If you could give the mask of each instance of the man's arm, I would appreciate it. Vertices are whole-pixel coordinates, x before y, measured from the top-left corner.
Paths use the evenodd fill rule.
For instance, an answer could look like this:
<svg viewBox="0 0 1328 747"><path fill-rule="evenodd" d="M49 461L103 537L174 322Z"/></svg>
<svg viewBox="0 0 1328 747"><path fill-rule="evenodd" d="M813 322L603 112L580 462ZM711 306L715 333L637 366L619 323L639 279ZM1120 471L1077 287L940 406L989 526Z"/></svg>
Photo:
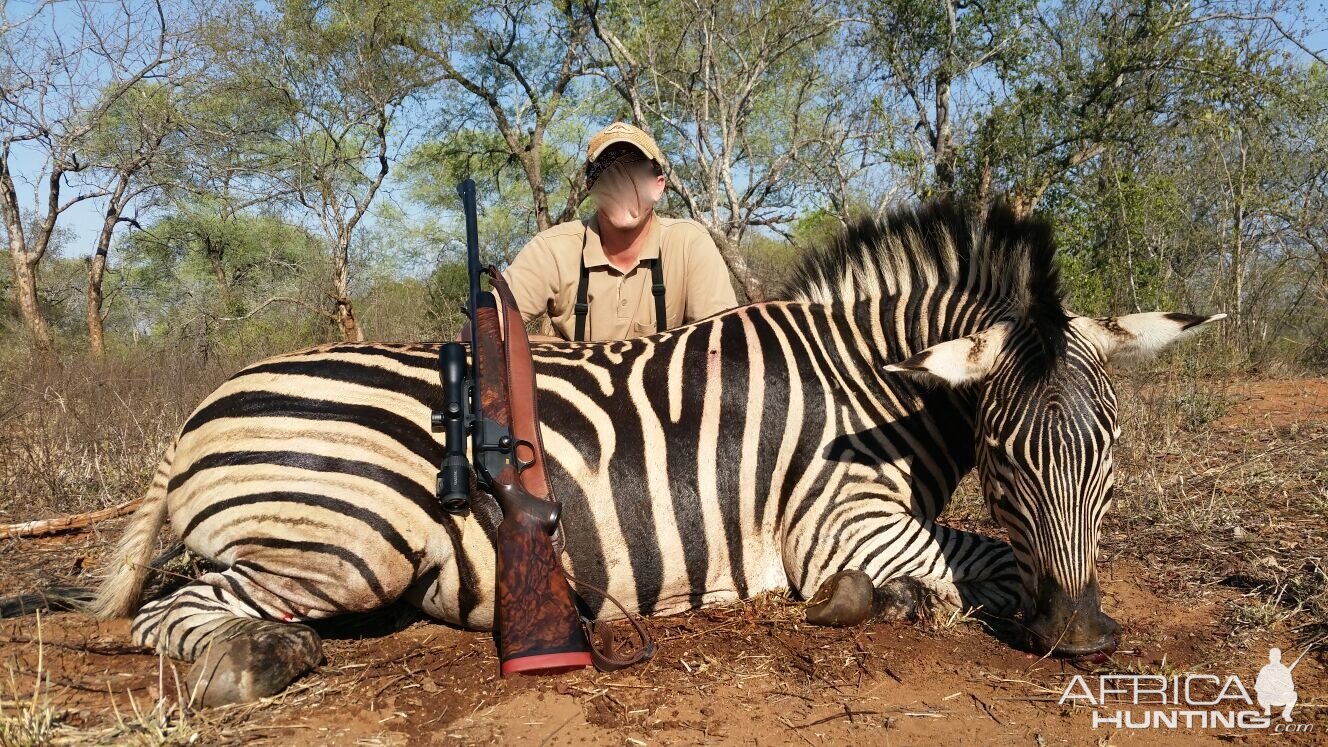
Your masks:
<svg viewBox="0 0 1328 747"><path fill-rule="evenodd" d="M684 321L691 322L737 306L737 302L728 269L715 243L706 230L698 224L692 238L687 269L687 290Z"/></svg>
<svg viewBox="0 0 1328 747"><path fill-rule="evenodd" d="M550 311L550 304L556 298L560 281L557 264L550 247L537 235L519 253L503 274L509 285L524 320L530 322Z"/></svg>

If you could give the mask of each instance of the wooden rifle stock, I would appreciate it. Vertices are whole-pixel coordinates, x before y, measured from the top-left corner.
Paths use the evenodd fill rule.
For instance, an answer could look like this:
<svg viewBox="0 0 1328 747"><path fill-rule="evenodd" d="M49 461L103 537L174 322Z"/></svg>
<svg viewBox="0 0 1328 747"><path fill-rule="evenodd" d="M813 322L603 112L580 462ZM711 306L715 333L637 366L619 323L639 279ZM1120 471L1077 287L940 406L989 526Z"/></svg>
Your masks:
<svg viewBox="0 0 1328 747"><path fill-rule="evenodd" d="M517 442L512 435L512 413L508 402L509 382L508 361L500 348L501 332L496 308L490 295L476 310L473 350L483 375L477 394L485 417L507 433L488 454L477 454L476 460L504 516L497 532L497 585L495 623L501 673L552 674L592 665L591 649L553 544L553 534L558 525L560 503L530 494L523 484L516 465Z"/></svg>

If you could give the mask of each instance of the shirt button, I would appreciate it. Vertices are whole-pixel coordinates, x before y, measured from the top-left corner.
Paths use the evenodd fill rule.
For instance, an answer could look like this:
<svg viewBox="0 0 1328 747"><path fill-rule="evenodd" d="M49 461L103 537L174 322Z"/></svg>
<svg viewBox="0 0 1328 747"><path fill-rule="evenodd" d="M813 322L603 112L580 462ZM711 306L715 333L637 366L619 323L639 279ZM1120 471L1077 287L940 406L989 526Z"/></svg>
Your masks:
<svg viewBox="0 0 1328 747"><path fill-rule="evenodd" d="M620 301L620 306L624 307L627 305L627 301L624 299Z"/></svg>

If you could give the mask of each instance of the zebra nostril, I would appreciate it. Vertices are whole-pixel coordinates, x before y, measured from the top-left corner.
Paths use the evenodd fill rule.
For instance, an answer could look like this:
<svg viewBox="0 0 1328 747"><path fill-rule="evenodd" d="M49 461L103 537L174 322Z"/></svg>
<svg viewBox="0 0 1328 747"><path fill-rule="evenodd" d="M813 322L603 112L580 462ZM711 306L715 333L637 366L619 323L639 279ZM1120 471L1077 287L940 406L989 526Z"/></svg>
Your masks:
<svg viewBox="0 0 1328 747"><path fill-rule="evenodd" d="M1118 648L1120 626L1115 620L1099 611L1079 619L1071 619L1058 624L1044 620L1034 621L1029 627L1030 648L1040 655L1052 655L1060 657L1073 658L1110 654Z"/></svg>

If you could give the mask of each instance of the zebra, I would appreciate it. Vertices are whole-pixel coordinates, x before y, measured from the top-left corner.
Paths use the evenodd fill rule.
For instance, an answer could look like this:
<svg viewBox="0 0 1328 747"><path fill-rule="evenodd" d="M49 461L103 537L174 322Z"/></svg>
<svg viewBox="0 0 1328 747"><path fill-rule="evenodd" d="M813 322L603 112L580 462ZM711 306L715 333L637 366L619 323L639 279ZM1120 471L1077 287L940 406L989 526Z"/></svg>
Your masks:
<svg viewBox="0 0 1328 747"><path fill-rule="evenodd" d="M1113 648L1119 626L1101 610L1095 567L1099 526L1112 500L1116 399L1104 367L1109 359L1148 354L1222 317L1158 312L1099 319L1073 315L1064 306L1050 225L997 204L984 209L936 201L857 224L801 261L782 300L747 305L651 337L603 343L539 343L534 351L550 480L564 504L562 519L569 570L644 615L667 614L785 589L805 600L808 623L843 626L961 607L1022 616L1035 650L1074 657ZM495 505L482 495L463 517L442 512L432 490L443 447L428 425L441 396L436 367L439 343L332 343L252 363L221 385L188 417L157 468L88 611L106 619L135 610L159 533L168 519L186 547L215 568L139 608L130 628L134 643L193 664L186 679L197 705L213 705L274 695L321 661L320 639L307 622L408 600L434 618L469 629L489 629L493 623ZM1010 541L946 527L937 521L961 478L975 467L992 514ZM590 619L613 619L602 598L585 592L577 600Z"/></svg>

